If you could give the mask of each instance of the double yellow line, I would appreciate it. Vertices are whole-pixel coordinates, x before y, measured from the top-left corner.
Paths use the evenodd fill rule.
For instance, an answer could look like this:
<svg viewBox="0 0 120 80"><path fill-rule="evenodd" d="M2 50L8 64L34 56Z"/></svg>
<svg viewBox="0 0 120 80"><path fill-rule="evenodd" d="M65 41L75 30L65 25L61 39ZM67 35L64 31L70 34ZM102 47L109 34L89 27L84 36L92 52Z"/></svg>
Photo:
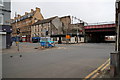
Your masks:
<svg viewBox="0 0 120 80"><path fill-rule="evenodd" d="M110 65L110 57L107 61L95 70L84 78L83 80L91 79L89 80L91 80L95 78L99 75L98 71L102 71Z"/></svg>

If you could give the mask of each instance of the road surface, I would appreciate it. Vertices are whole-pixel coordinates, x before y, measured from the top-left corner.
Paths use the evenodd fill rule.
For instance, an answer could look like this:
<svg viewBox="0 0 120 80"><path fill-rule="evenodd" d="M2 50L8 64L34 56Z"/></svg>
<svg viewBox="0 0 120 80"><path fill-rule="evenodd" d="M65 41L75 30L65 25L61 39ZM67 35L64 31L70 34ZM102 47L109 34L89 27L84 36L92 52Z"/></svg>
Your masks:
<svg viewBox="0 0 120 80"><path fill-rule="evenodd" d="M45 50L39 50L33 51L36 50L32 48L30 49L26 49L30 52L10 53L9 53L10 51L8 50L3 53L3 78L83 78L86 76L101 65L102 64L109 58L110 54L110 52L114 51L114 44L104 43L98 43L100 44L93 43L95 44L89 43L83 43L81 44L75 44L67 45L63 44L59 45L55 45L58 47L54 48ZM30 43L24 44L23 43L20 45L27 45L28 47L33 45L34 46L39 44L34 44ZM13 51L17 49L12 49L9 49ZM19 57L20 54L22 54L22 57ZM13 57L10 57L11 56Z"/></svg>

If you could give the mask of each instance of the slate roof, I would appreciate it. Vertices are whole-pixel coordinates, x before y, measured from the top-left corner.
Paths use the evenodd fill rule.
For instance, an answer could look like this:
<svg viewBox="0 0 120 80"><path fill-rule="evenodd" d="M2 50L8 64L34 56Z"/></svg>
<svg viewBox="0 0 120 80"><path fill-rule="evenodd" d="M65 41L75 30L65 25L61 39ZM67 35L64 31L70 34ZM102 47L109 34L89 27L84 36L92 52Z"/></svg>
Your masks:
<svg viewBox="0 0 120 80"><path fill-rule="evenodd" d="M38 20L37 22L32 25L32 26L40 24L49 23L50 22L58 16L54 16L56 17L52 17L47 19L42 20Z"/></svg>

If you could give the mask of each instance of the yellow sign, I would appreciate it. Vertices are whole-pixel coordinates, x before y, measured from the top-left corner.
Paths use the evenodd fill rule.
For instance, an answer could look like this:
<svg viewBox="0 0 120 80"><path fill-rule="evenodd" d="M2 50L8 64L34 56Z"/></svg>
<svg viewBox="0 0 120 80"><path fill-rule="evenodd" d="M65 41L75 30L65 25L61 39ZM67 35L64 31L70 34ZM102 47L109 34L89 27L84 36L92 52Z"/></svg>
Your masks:
<svg viewBox="0 0 120 80"><path fill-rule="evenodd" d="M66 35L66 39L70 39L71 38L70 35Z"/></svg>
<svg viewBox="0 0 120 80"><path fill-rule="evenodd" d="M17 45L19 42L16 42Z"/></svg>

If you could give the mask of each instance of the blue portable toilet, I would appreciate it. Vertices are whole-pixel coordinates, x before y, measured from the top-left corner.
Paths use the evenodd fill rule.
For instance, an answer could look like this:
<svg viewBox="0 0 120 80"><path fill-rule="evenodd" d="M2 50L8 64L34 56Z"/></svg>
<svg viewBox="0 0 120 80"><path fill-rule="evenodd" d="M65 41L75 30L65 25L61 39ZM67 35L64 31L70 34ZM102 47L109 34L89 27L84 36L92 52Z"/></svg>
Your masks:
<svg viewBox="0 0 120 80"><path fill-rule="evenodd" d="M52 41L51 42L50 37L41 37L40 41L40 45L44 47L54 47L53 43L54 45L54 41Z"/></svg>

